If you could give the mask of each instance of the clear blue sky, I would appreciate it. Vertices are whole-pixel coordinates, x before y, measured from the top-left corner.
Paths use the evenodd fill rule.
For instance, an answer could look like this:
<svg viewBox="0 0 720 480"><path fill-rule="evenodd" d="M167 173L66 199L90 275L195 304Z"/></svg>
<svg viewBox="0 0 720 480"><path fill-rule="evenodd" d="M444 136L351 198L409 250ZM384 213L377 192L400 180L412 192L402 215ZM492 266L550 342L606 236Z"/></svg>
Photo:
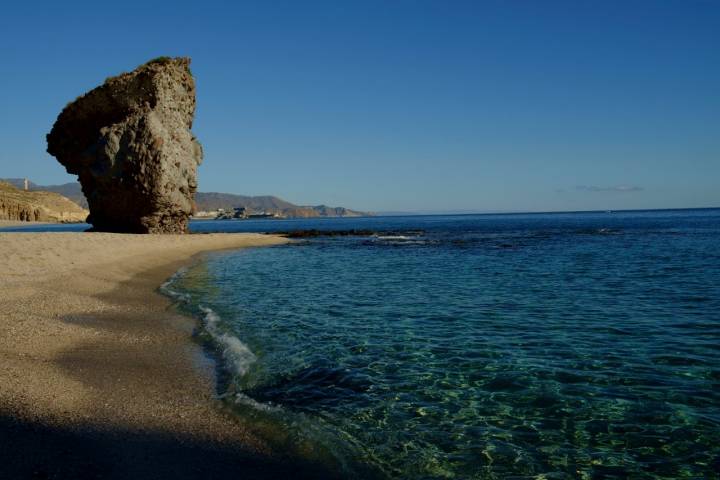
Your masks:
<svg viewBox="0 0 720 480"><path fill-rule="evenodd" d="M74 179L45 151L45 136L64 104L112 76L160 55L190 56L198 87L198 108L194 131L205 147L205 161L199 172L200 190L251 194L274 194L301 205L323 203L376 211L399 210L562 210L720 206L720 0L482 1L359 0L355 1L145 2L5 2L0 9L0 177L27 177L38 183L63 183Z"/></svg>

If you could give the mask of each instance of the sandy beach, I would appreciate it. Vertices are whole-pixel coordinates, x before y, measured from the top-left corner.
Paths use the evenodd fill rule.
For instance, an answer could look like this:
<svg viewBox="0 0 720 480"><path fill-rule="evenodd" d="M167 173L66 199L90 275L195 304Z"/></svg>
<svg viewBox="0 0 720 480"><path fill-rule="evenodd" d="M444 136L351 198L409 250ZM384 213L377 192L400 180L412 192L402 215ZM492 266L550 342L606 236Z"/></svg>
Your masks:
<svg viewBox="0 0 720 480"><path fill-rule="evenodd" d="M209 250L271 245L287 241L280 237L255 234L227 234L150 236L97 233L0 233L0 386L0 478L211 478L244 472L241 478L274 478L286 472L307 472L307 479L325 475L271 450L269 446L221 408L214 396L213 366L191 337L196 321L175 312L168 299L156 293L158 286L194 255Z"/></svg>

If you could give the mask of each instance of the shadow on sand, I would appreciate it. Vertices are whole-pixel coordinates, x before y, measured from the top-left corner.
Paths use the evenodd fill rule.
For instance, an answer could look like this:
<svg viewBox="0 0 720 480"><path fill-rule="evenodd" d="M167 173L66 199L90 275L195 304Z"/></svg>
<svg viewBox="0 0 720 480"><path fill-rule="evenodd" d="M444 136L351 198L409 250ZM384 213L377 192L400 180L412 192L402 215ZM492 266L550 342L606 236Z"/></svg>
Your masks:
<svg viewBox="0 0 720 480"><path fill-rule="evenodd" d="M243 450L242 445L199 441L195 439L162 433L99 429L91 427L61 428L23 421L0 415L0 479L191 479L277 479L285 477L296 479L328 479L340 478L316 465L296 459L267 457Z"/></svg>

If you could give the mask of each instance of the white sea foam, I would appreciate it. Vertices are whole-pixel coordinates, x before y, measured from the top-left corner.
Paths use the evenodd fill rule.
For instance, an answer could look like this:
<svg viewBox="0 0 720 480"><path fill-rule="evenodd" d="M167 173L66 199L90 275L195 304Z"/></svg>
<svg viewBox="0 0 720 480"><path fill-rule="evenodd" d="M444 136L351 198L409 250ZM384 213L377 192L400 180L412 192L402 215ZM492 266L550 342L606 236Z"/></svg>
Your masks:
<svg viewBox="0 0 720 480"><path fill-rule="evenodd" d="M203 313L202 320L203 329L209 334L213 342L220 352L224 363L237 375L245 375L251 366L257 359L256 355L238 338L223 331L220 325L221 318L215 311L208 307L199 304L199 310ZM192 299L190 295L175 290L171 287L176 280L187 272L186 267L179 270L160 286L160 291L179 303L190 304ZM266 411L279 410L276 406L261 403L242 393L234 393L234 403L246 405L259 410Z"/></svg>
<svg viewBox="0 0 720 480"><path fill-rule="evenodd" d="M251 364L255 362L257 358L253 352L241 341L236 337L228 334L222 331L219 326L220 318L212 309L201 305L199 308L204 314L203 321L205 330L209 333L215 343L220 350L223 358L227 364L231 366L236 374L243 375L247 372Z"/></svg>
<svg viewBox="0 0 720 480"><path fill-rule="evenodd" d="M186 303L190 302L190 296L172 289L170 286L181 276L185 274L188 268L181 268L166 281L160 286L160 291L164 294L172 298L177 301L180 301Z"/></svg>
<svg viewBox="0 0 720 480"><path fill-rule="evenodd" d="M395 235L389 235L385 236L377 236L376 238L380 240L409 240L417 237L413 236Z"/></svg>
<svg viewBox="0 0 720 480"><path fill-rule="evenodd" d="M234 393L234 400L236 404L245 405L258 410L266 412L281 411L282 409L278 406L259 402L248 396L243 393Z"/></svg>
<svg viewBox="0 0 720 480"><path fill-rule="evenodd" d="M210 308L200 305L199 308L203 314L202 322L205 329L221 352L223 359L233 370L237 375L244 375L252 363L256 361L256 357L252 351L241 341L236 337L223 332L219 325L220 317ZM171 286L177 278L185 274L187 270L184 268L179 270L160 286L160 291L177 301L184 303L190 303L191 297L187 294L179 292L171 288Z"/></svg>
<svg viewBox="0 0 720 480"><path fill-rule="evenodd" d="M423 245L428 243L428 240L423 240L420 235L374 235L373 240L381 244L386 245L396 246L419 245Z"/></svg>

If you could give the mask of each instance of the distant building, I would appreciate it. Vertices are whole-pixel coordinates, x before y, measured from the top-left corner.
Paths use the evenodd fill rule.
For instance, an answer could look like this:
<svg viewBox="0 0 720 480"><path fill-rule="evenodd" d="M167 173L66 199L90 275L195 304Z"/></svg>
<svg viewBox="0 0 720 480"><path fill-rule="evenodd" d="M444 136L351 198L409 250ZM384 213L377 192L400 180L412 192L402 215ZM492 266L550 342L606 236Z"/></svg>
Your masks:
<svg viewBox="0 0 720 480"><path fill-rule="evenodd" d="M218 211L198 211L193 214L193 218L214 218L218 215Z"/></svg>
<svg viewBox="0 0 720 480"><path fill-rule="evenodd" d="M29 190L29 182L27 178L25 178L24 181L24 190L27 191Z"/></svg>
<svg viewBox="0 0 720 480"><path fill-rule="evenodd" d="M259 212L261 213L252 214L247 218L256 219L261 219L280 218L284 218L283 215L277 213L273 213Z"/></svg>
<svg viewBox="0 0 720 480"><path fill-rule="evenodd" d="M248 212L246 208L244 207L235 207L234 209L234 213L233 218L238 218L243 219L248 218Z"/></svg>
<svg viewBox="0 0 720 480"><path fill-rule="evenodd" d="M252 211L246 207L234 207L231 211L222 209L218 209L214 218L217 220L233 220L256 219L270 219L285 218L281 213L269 213L265 212L251 213ZM198 217L200 212L195 216Z"/></svg>

